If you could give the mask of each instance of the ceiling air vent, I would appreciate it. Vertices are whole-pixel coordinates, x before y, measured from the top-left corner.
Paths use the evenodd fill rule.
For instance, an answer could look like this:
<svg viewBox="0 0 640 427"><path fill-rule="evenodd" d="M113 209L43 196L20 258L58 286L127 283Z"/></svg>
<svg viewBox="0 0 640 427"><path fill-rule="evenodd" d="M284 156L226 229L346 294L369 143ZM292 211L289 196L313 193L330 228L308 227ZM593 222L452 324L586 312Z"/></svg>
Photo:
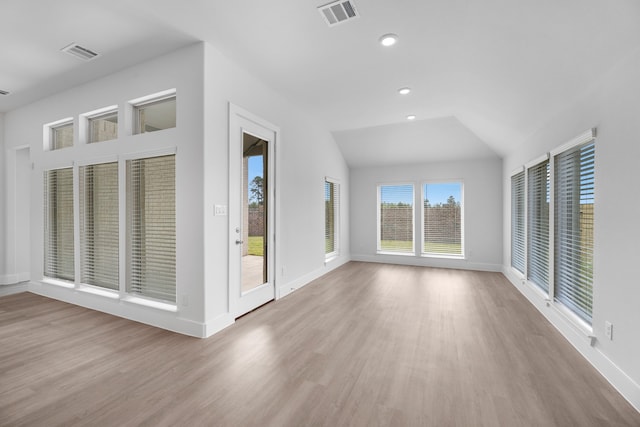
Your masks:
<svg viewBox="0 0 640 427"><path fill-rule="evenodd" d="M82 60L88 61L98 56L98 53L94 52L89 49L74 43L73 43L61 49L61 51L65 52Z"/></svg>
<svg viewBox="0 0 640 427"><path fill-rule="evenodd" d="M320 7L318 9L322 16L330 27L358 17L360 16L356 13L356 9L352 1L348 0L347 1L339 0L340 1L335 1Z"/></svg>
<svg viewBox="0 0 640 427"><path fill-rule="evenodd" d="M10 92L4 90L0 90L0 95L9 95Z"/></svg>

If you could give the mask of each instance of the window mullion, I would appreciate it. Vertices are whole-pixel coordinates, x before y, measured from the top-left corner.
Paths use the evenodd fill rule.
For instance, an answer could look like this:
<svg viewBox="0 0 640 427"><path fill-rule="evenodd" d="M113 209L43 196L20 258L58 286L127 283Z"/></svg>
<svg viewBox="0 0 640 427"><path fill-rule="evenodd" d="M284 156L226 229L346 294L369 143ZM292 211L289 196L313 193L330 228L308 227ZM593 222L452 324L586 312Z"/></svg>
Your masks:
<svg viewBox="0 0 640 427"><path fill-rule="evenodd" d="M120 298L124 298L126 295L126 279L129 266L130 257L127 251L126 237L127 223L127 215L126 211L127 207L126 194L126 161L120 157L118 160L118 183L119 221L119 292Z"/></svg>

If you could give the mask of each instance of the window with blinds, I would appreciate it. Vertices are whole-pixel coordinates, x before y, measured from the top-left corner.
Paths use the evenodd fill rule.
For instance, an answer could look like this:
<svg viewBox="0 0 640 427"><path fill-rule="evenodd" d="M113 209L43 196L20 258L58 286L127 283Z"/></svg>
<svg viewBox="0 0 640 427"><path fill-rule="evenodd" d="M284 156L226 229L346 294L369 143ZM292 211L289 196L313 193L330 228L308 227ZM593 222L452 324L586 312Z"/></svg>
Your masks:
<svg viewBox="0 0 640 427"><path fill-rule="evenodd" d="M326 179L325 182L325 255L327 259L337 256L339 252L339 208L340 202L339 187L339 183L332 180Z"/></svg>
<svg viewBox="0 0 640 427"><path fill-rule="evenodd" d="M81 282L83 283L115 290L119 290L119 225L118 162L84 166L79 167L80 219L80 244Z"/></svg>
<svg viewBox="0 0 640 427"><path fill-rule="evenodd" d="M45 277L73 281L75 277L74 254L74 216L73 193L73 168L64 168L66 169L50 170L44 172L44 266L43 273Z"/></svg>
<svg viewBox="0 0 640 427"><path fill-rule="evenodd" d="M126 162L127 214L127 292L143 296L171 302L176 302L176 232L175 155L157 157L131 160Z"/></svg>
<svg viewBox="0 0 640 427"><path fill-rule="evenodd" d="M524 170L511 176L511 266L517 270L524 274L525 268L525 177Z"/></svg>
<svg viewBox="0 0 640 427"><path fill-rule="evenodd" d="M593 284L593 255L594 203L595 141L591 141L558 154L554 158L554 240L555 268L554 277L554 298L591 325L592 320Z"/></svg>
<svg viewBox="0 0 640 427"><path fill-rule="evenodd" d="M414 242L414 188L412 184L407 184L403 185L382 185L378 186L378 252L414 254L415 249Z"/></svg>
<svg viewBox="0 0 640 427"><path fill-rule="evenodd" d="M528 208L527 217L528 221L527 268L528 279L548 293L549 289L549 213L550 191L550 162L546 160L528 169Z"/></svg>
<svg viewBox="0 0 640 427"><path fill-rule="evenodd" d="M462 236L462 183L429 183L423 185L423 254L430 255L450 255L459 256L463 255Z"/></svg>

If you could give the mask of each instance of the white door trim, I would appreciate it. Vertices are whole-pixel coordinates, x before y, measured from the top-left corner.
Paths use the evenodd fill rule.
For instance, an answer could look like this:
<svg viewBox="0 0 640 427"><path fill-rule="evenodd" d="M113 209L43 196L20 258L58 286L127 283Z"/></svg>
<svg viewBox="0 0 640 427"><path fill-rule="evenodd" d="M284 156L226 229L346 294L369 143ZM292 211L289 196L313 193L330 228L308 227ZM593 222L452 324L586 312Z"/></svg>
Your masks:
<svg viewBox="0 0 640 427"><path fill-rule="evenodd" d="M280 142L280 128L233 103L229 103L229 127L228 131L229 163L229 208L228 212L229 224L228 232L229 254L228 275L229 279L228 288L229 312L235 318L250 310L246 309L247 304L254 305L254 301L261 301L257 294L265 295L267 287L273 300L279 298L276 283L278 256L275 236L279 226L278 214L279 210L279 201L277 196L278 182L278 168L277 147ZM241 189L241 169L239 164L242 142L242 133L246 131L251 134L260 133L247 130L252 127L261 128L274 135L270 139L270 154L271 172L268 176L269 182L267 187L274 203L268 204L269 214L269 232L267 245L269 252L268 262L269 286L261 286L241 296L241 257L240 248L236 243L236 239L242 239L242 235L235 232L238 227L242 229L241 225L242 212L240 203L233 203Z"/></svg>

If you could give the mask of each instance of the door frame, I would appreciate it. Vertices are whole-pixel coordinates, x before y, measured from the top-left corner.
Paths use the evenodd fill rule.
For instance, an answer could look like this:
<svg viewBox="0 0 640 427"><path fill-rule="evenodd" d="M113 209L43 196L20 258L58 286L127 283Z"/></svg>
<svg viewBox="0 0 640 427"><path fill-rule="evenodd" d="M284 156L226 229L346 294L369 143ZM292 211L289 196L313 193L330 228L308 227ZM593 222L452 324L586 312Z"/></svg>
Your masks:
<svg viewBox="0 0 640 427"><path fill-rule="evenodd" d="M239 166L238 153L242 153L242 136L244 132L261 137L245 128L255 126L262 128L273 134L273 140L269 141L270 167L267 189L272 199L268 206L269 235L265 236L267 240L268 255L267 260L268 282L272 288L271 299L265 302L280 298L277 283L278 248L276 242L276 238L279 222L278 173L279 162L277 156L280 139L280 128L256 115L230 102L229 107L229 127L228 131L229 169L228 173L229 183L228 240L228 295L229 313L236 318L249 311L244 306L241 294L241 279L242 257L240 246L236 244L236 239L242 239L242 233L235 232L238 227L242 230L242 210L241 203L232 203L237 194L241 194L242 186L242 170ZM250 290L245 295L252 294L254 290Z"/></svg>

